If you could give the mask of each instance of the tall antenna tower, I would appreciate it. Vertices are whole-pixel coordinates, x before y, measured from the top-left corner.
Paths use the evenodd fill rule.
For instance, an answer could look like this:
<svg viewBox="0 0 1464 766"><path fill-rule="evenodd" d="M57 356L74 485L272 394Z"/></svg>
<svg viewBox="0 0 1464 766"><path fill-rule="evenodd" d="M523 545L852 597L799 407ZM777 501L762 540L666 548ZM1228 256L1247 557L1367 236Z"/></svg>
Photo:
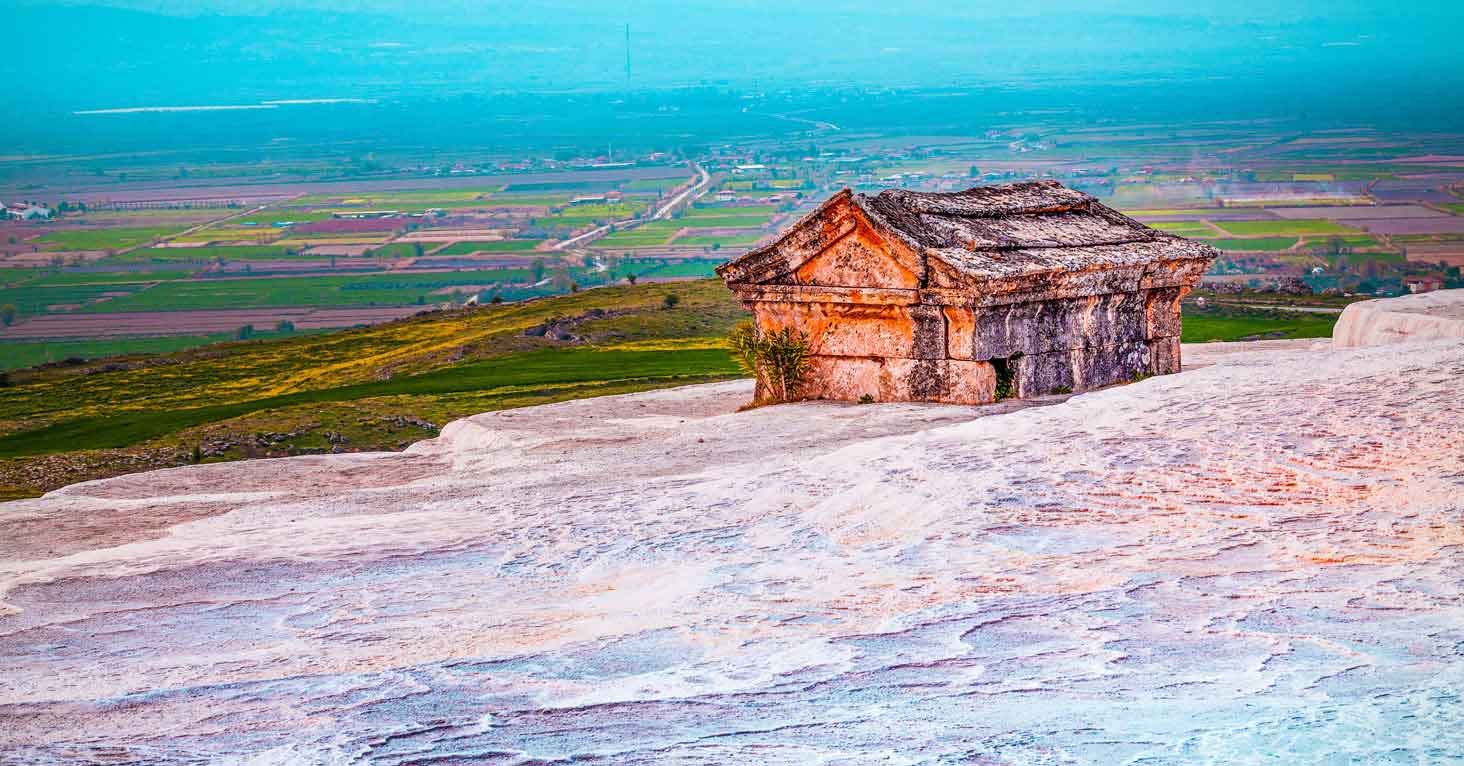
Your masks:
<svg viewBox="0 0 1464 766"><path fill-rule="evenodd" d="M631 60L630 37L630 26L627 22L625 26L625 74L626 84L628 88L631 81Z"/></svg>

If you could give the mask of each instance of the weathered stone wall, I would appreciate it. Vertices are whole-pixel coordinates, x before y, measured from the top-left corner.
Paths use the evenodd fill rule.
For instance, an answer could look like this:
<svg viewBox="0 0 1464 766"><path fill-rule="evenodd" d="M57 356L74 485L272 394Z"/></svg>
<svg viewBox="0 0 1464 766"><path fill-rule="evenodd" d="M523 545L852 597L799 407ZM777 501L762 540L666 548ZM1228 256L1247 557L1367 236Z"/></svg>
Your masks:
<svg viewBox="0 0 1464 766"><path fill-rule="evenodd" d="M925 360L902 358L818 356L813 358L804 393L808 398L855 401L867 395L877 401L924 401L965 404L994 401L996 380L993 366L989 363L946 359Z"/></svg>
<svg viewBox="0 0 1464 766"><path fill-rule="evenodd" d="M880 401L932 401L976 404L994 400L997 374L991 360L1002 360L1014 373L1014 394L1027 398L1065 390L1083 391L1150 375L1177 372L1180 368L1180 298L1185 288L1169 287L1124 294L1094 295L1048 301L979 307L919 304L919 291L908 291L911 303L894 300L872 304L836 302L845 295L831 292L830 300L820 302L818 292L799 293L797 300L776 300L776 294L748 302L762 331L790 327L807 334L813 359L804 392L807 397L855 401L866 395Z"/></svg>

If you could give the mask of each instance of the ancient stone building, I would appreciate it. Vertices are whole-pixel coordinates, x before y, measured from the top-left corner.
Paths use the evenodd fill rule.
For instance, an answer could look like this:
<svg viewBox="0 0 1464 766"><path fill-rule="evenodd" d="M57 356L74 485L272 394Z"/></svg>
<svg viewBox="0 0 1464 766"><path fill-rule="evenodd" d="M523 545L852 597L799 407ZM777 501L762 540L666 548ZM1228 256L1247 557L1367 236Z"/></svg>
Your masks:
<svg viewBox="0 0 1464 766"><path fill-rule="evenodd" d="M1197 282L1217 252L1209 246L1151 229L1057 182L1043 181L974 188L953 194L887 190L872 196L840 191L769 244L722 265L717 272L754 315L760 331L790 326L807 334L813 359L802 395L812 398L987 403L1004 394L1027 396L1087 389L1180 370L1180 299Z"/></svg>

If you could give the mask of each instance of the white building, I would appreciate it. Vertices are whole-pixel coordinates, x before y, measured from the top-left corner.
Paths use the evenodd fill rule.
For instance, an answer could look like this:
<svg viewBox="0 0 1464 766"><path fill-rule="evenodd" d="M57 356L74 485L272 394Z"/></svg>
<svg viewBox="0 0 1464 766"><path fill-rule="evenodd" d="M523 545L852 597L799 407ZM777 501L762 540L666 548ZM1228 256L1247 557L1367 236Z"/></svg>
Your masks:
<svg viewBox="0 0 1464 766"><path fill-rule="evenodd" d="M29 203L20 203L20 204L4 206L5 218L21 220L49 219L52 215L52 211L45 207Z"/></svg>

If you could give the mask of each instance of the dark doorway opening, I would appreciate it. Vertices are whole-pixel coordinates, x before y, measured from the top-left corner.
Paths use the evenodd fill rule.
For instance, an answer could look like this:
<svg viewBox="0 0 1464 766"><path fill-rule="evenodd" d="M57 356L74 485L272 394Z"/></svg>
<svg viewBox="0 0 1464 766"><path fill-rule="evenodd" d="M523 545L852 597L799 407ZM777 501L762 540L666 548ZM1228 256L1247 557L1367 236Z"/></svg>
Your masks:
<svg viewBox="0 0 1464 766"><path fill-rule="evenodd" d="M1020 355L1014 355L1007 358L994 358L990 360L994 368L996 380L994 400L998 401L1017 396L1016 362Z"/></svg>

